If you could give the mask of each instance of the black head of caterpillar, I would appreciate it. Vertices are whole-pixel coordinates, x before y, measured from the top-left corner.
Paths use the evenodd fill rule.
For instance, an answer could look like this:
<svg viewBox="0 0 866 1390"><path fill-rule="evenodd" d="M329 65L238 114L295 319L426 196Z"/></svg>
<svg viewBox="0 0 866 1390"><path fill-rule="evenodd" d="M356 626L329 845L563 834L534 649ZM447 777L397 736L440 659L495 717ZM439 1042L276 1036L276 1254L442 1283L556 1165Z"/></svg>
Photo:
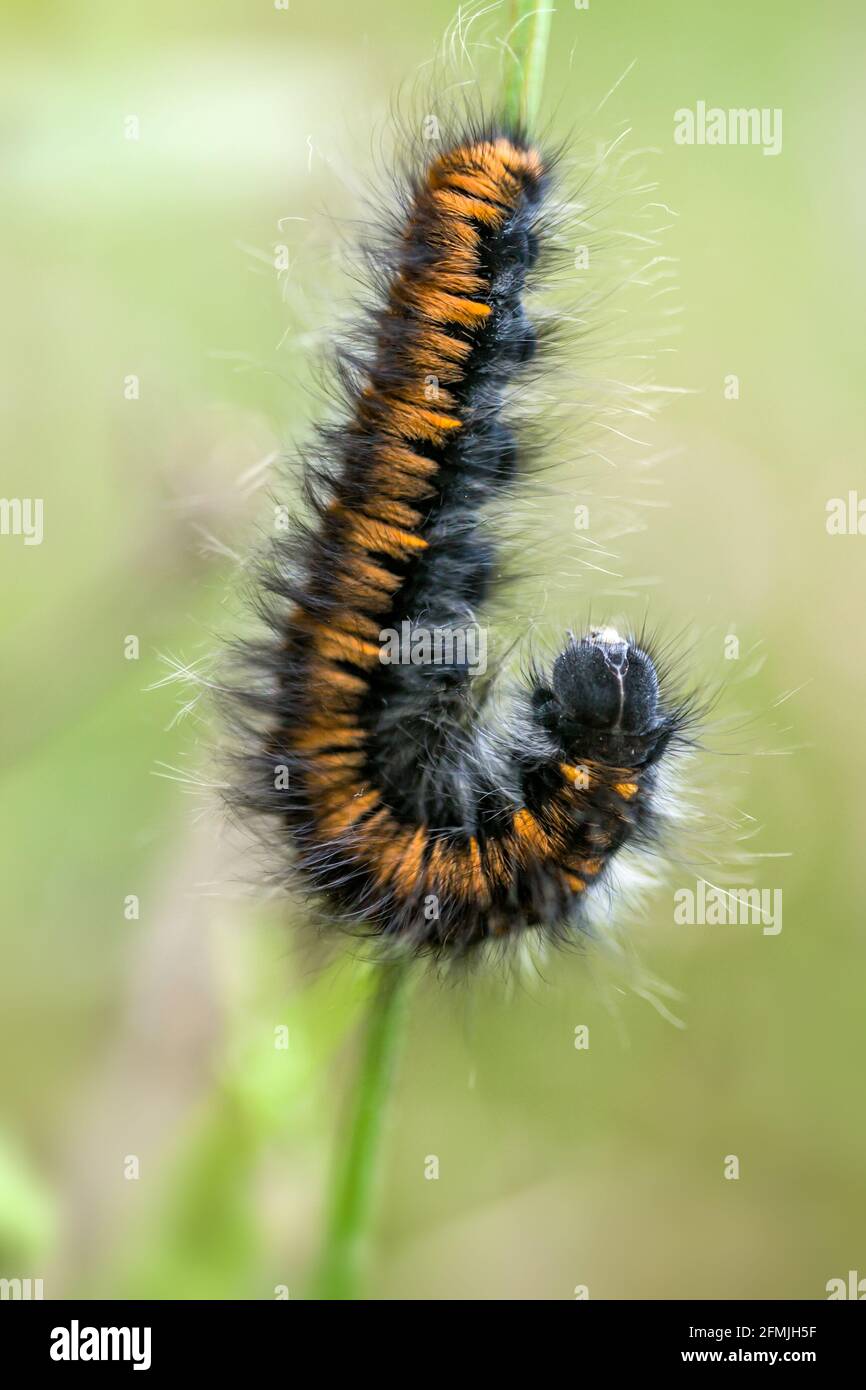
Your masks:
<svg viewBox="0 0 866 1390"><path fill-rule="evenodd" d="M358 343L339 357L346 406L341 423L322 432L306 481L311 518L274 542L261 585L270 637L246 645L245 658L256 679L238 695L254 745L245 757L241 803L270 818L291 868L322 902L332 921L414 951L461 955L489 940L511 941L529 927L567 937L585 921L585 907L624 845L650 841L655 831L656 776L660 761L684 735L686 712L669 704L649 653L604 628L568 644L545 679L533 676L503 711L482 693L459 646L497 575L496 552L482 512L487 502L521 485L522 446L506 415L507 389L538 361L539 337L523 305L527 279L545 245L550 164L519 132L499 125L463 129L415 171L403 200L403 219L377 268L378 305L365 321ZM425 660L382 661L384 635L424 629L453 639Z"/></svg>
<svg viewBox="0 0 866 1390"><path fill-rule="evenodd" d="M573 639L553 664L550 686L539 686L533 693L533 704L540 723L560 742L565 757L579 764L589 761L636 769L650 767L662 757L673 735L681 728L681 713L667 711L661 701L660 680L652 657L633 642L623 639L613 628L592 628L584 638Z"/></svg>

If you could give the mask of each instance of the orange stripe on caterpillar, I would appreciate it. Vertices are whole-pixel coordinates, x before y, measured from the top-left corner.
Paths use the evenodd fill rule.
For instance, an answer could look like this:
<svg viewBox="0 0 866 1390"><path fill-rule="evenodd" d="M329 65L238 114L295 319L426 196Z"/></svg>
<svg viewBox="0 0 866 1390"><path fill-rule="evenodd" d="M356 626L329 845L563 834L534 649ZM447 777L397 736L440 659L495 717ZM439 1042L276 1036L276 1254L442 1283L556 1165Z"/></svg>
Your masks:
<svg viewBox="0 0 866 1390"><path fill-rule="evenodd" d="M372 619L348 608L344 611L337 611L329 615L329 623L333 626L356 637L365 637L369 639L378 639L380 628L379 624Z"/></svg>
<svg viewBox="0 0 866 1390"><path fill-rule="evenodd" d="M327 795L322 800L323 812L320 817L322 828L330 835L338 836L344 833L358 820L379 804L381 794L375 789L366 790L359 788L348 795L342 792L339 798L334 798L336 804L330 806Z"/></svg>
<svg viewBox="0 0 866 1390"><path fill-rule="evenodd" d="M362 750L353 752L319 753L316 760L317 765L323 768L344 769L353 772L362 767L366 759L366 755Z"/></svg>
<svg viewBox="0 0 866 1390"><path fill-rule="evenodd" d="M486 173L477 169L470 172L455 170L447 172L441 179L441 184L449 187L461 189L476 197L498 204L507 209L517 187L516 181L508 176L508 186L506 187L502 179L496 180Z"/></svg>
<svg viewBox="0 0 866 1390"><path fill-rule="evenodd" d="M374 496L363 504L362 510L364 515L369 516L372 520L392 525L404 530L416 530L421 526L423 518L421 513L401 502Z"/></svg>
<svg viewBox="0 0 866 1390"><path fill-rule="evenodd" d="M362 513L343 512L349 539L364 550L383 554L400 559L410 552L425 550L428 546L427 540L418 535L400 528L374 521Z"/></svg>
<svg viewBox="0 0 866 1390"><path fill-rule="evenodd" d="M331 657L314 654L310 662L310 674L319 686L322 696L326 696L328 704L334 704L342 700L344 709L346 698L366 694L368 688L367 681L362 677L346 670Z"/></svg>
<svg viewBox="0 0 866 1390"><path fill-rule="evenodd" d="M410 403L392 396L383 396L375 400L371 398L365 405L368 411L375 410L378 424L388 433L401 439L440 443L449 432L459 430L463 423L459 417Z"/></svg>
<svg viewBox="0 0 866 1390"><path fill-rule="evenodd" d="M383 822L380 831L378 826L376 830L377 835L381 834L381 839L377 853L371 860L371 867L378 882L384 885L398 873L400 865L409 848L413 838L413 831L404 829L399 830L389 815Z"/></svg>
<svg viewBox="0 0 866 1390"><path fill-rule="evenodd" d="M455 296L439 290L433 286L405 280L396 293L398 300L407 306L415 309L432 322L440 324L454 323L472 329L486 320L492 312L491 305L460 296Z"/></svg>
<svg viewBox="0 0 866 1390"><path fill-rule="evenodd" d="M479 221L488 226L499 227L507 215L506 210L478 197L474 197L446 188L433 191L432 199L445 214Z"/></svg>
<svg viewBox="0 0 866 1390"><path fill-rule="evenodd" d="M541 857L549 855L555 851L557 845L536 817L527 808L521 808L515 815L513 821L514 834L521 845L532 853Z"/></svg>
<svg viewBox="0 0 866 1390"><path fill-rule="evenodd" d="M462 379L462 367L472 350L472 341L457 338L431 326L420 327L415 336L407 343L407 357L425 373L438 367L437 375L444 379L446 371L453 374L448 378L458 382Z"/></svg>
<svg viewBox="0 0 866 1390"><path fill-rule="evenodd" d="M320 655L326 658L349 662L362 668L368 668L378 662L380 649L377 645L325 624L319 624L314 635L315 646Z"/></svg>
<svg viewBox="0 0 866 1390"><path fill-rule="evenodd" d="M378 493L386 497L411 499L416 502L435 496L435 488L422 477L413 477L386 464L378 464L371 470L370 477L371 487Z"/></svg>
<svg viewBox="0 0 866 1390"><path fill-rule="evenodd" d="M433 841L429 857L429 880L433 890L441 894L451 894L458 898L464 899L472 895L474 884L473 868L469 848L449 838Z"/></svg>
<svg viewBox="0 0 866 1390"><path fill-rule="evenodd" d="M586 765L572 766L561 762L560 770L568 783L575 788L583 790L591 786L593 781L593 774Z"/></svg>
<svg viewBox="0 0 866 1390"><path fill-rule="evenodd" d="M564 860L565 867L571 871L575 871L585 877L589 878L596 877L604 867L604 860L597 857L592 858L570 857Z"/></svg>
<svg viewBox="0 0 866 1390"><path fill-rule="evenodd" d="M484 846L483 859L486 878L492 887L510 887L514 878L514 864L503 843L497 840L488 840Z"/></svg>
<svg viewBox="0 0 866 1390"><path fill-rule="evenodd" d="M365 732L347 716L333 716L325 723L311 720L305 728L293 731L289 740L293 747L303 752L315 753L328 748L350 747L363 742L365 738Z"/></svg>
<svg viewBox="0 0 866 1390"><path fill-rule="evenodd" d="M360 588L377 597L380 602L399 588L401 581L399 576L370 560L365 556L348 552L343 559L345 568L343 577L346 584L356 583Z"/></svg>
<svg viewBox="0 0 866 1390"><path fill-rule="evenodd" d="M293 620L298 629L312 633L323 626L330 626L356 637L365 637L377 640L381 626L372 619L348 607L344 610L333 611L328 614L327 622L311 608L297 607L293 614Z"/></svg>
<svg viewBox="0 0 866 1390"><path fill-rule="evenodd" d="M453 393L445 389L441 385L436 387L435 394L431 394L429 383L423 379L400 387L389 392L380 392L378 400L386 405L394 401L402 405L416 406L426 411L435 403L435 410L429 411L444 428L446 423L455 421L458 428L463 422L456 413L459 409L459 402Z"/></svg>
<svg viewBox="0 0 866 1390"><path fill-rule="evenodd" d="M406 474L426 481L439 471L439 465L437 461L410 449L407 445L392 440L377 449L375 457L378 466L389 469L398 474Z"/></svg>
<svg viewBox="0 0 866 1390"><path fill-rule="evenodd" d="M415 832L397 868L397 876L400 888L405 896L416 891L422 879L422 869L427 841L427 830L423 827L419 827Z"/></svg>

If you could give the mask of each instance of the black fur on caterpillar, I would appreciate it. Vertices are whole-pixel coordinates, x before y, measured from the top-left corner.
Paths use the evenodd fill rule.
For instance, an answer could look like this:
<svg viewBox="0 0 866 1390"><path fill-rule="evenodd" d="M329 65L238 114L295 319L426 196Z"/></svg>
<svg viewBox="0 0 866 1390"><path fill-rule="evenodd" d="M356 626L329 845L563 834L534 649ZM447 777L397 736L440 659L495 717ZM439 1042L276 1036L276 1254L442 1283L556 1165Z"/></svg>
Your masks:
<svg viewBox="0 0 866 1390"><path fill-rule="evenodd" d="M271 820L291 868L342 926L418 953L464 955L488 940L516 940L528 928L568 940L586 922L586 908L624 847L652 843L657 833L656 793L660 766L688 737L690 702L673 700L647 646L602 626L570 639L548 673L535 669L502 712L473 679L463 641L492 585L497 559L481 513L486 504L507 491L519 495L522 456L517 437L504 417L504 396L544 345L523 308L528 279L542 253L551 163L516 130L493 124L467 128L418 172L405 193L401 225L377 274L381 301L361 333L362 351L344 351L337 362L346 402L342 423L322 431L305 479L309 519L274 541L262 574L260 601L270 636L242 647L252 682L237 694L248 742L237 801ZM401 631L447 633L454 639L445 659L385 662L383 637Z"/></svg>

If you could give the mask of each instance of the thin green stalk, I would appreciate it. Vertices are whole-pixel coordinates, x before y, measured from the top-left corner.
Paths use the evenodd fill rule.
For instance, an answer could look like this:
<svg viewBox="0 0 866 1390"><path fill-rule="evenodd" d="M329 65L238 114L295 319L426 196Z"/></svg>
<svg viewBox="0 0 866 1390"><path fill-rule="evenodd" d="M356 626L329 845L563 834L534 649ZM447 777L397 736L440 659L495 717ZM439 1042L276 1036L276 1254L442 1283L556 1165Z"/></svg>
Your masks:
<svg viewBox="0 0 866 1390"><path fill-rule="evenodd" d="M376 991L370 1003L363 1054L343 1140L340 1145L332 1175L324 1252L316 1293L321 1299L350 1300L359 1297L376 1197L378 1164L389 1094L403 1035L412 969L410 961L403 959L379 965Z"/></svg>
<svg viewBox="0 0 866 1390"><path fill-rule="evenodd" d="M511 25L507 40L509 69L506 81L505 109L508 120L523 131L531 131L535 125L540 105L553 9L545 0L511 0Z"/></svg>

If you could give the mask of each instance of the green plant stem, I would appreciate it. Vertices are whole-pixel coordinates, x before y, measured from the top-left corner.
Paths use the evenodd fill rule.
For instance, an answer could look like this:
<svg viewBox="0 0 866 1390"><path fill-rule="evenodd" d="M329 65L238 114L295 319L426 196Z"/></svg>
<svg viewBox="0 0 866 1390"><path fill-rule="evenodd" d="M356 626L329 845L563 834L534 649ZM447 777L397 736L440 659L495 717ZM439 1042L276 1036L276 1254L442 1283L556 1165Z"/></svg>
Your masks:
<svg viewBox="0 0 866 1390"><path fill-rule="evenodd" d="M345 1131L333 1168L324 1251L317 1288L318 1298L333 1300L349 1300L359 1297L376 1197L378 1160L381 1148L388 1099L403 1037L412 967L407 959L379 965L377 987L369 1008L362 1058Z"/></svg>
<svg viewBox="0 0 866 1390"><path fill-rule="evenodd" d="M505 110L508 120L524 132L530 132L535 126L540 104L553 9L547 0L512 0L510 29L508 39L509 50L508 59L510 67L506 80Z"/></svg>

